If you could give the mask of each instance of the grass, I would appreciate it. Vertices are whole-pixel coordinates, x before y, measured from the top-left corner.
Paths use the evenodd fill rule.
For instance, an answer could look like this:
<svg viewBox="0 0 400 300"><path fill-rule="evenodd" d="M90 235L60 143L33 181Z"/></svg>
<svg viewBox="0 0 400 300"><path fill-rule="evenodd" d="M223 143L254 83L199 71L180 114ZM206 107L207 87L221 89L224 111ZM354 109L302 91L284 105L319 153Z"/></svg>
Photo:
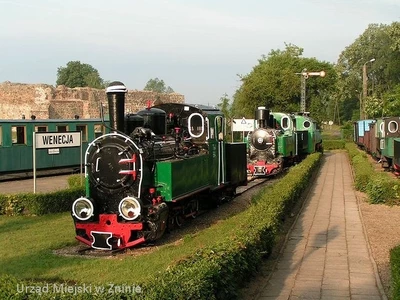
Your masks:
<svg viewBox="0 0 400 300"><path fill-rule="evenodd" d="M74 238L74 228L72 219L69 213L56 214L41 216L0 216L0 239L2 243L0 250L0 275L5 274L12 275L19 279L26 279L75 282L99 284L106 284L110 282L121 284L133 279L138 282L162 270L166 269L171 265L204 246L221 238L235 234L235 223L234 218L218 223L214 226L198 233L185 236L178 245L163 245L154 251L144 254L134 256L129 253L112 257L102 257L96 258L59 256L52 251L67 246L79 245Z"/></svg>

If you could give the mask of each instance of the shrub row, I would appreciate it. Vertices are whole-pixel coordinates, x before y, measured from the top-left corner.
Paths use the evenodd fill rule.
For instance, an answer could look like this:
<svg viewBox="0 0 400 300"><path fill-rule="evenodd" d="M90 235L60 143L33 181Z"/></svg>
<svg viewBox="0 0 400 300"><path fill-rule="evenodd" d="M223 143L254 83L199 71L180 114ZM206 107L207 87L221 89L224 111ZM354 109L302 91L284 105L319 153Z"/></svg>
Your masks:
<svg viewBox="0 0 400 300"><path fill-rule="evenodd" d="M73 175L68 178L69 189L57 191L49 193L27 193L4 195L6 194L0 194L0 215L7 215L11 216L24 214L25 215L41 215L69 211L74 201L75 200L84 194L84 189L81 185L80 175Z"/></svg>
<svg viewBox="0 0 400 300"><path fill-rule="evenodd" d="M235 233L227 236L213 244L197 250L196 252L168 268L159 272L146 281L136 283L141 287L142 293L133 295L129 293L98 295L84 293L78 294L79 299L217 299L229 299L236 298L238 290L243 284L257 269L264 257L270 254L278 231L284 217L297 201L308 186L311 176L319 165L322 155L318 152L307 157L302 163L290 169L287 175L276 184L265 188L256 195L250 208L237 215L223 221L235 229ZM15 286L18 282L14 277L7 276L0 278L0 291L6 291L0 297L13 297L9 294L13 292L17 299L36 299L38 294L26 293L15 294ZM76 299L78 295L46 293L41 295L40 299ZM26 285L38 285L47 283L35 283L25 282ZM216 230L213 226L206 230Z"/></svg>
<svg viewBox="0 0 400 300"><path fill-rule="evenodd" d="M354 143L346 143L346 150L348 151L354 174L354 184L356 189L367 194L368 201L373 204L383 203L390 204L395 204L400 198L399 188L400 189L398 180L390 176L388 173L375 171L373 166L370 162L366 153L359 150Z"/></svg>
<svg viewBox="0 0 400 300"><path fill-rule="evenodd" d="M324 150L331 150L340 149L344 149L345 147L346 142L343 140L323 140L323 144Z"/></svg>

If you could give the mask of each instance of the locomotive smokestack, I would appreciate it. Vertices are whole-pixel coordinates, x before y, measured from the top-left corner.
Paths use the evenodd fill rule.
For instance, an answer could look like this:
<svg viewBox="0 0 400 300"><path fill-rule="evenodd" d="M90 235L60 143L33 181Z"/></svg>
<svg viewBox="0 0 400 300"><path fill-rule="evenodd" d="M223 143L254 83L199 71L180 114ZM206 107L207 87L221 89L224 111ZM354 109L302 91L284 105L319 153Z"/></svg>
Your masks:
<svg viewBox="0 0 400 300"><path fill-rule="evenodd" d="M112 128L120 131L124 132L124 126L125 104L125 95L127 91L126 87L123 83L118 81L113 81L115 82L110 83L109 87L107 87L106 91L108 102L109 112L110 124Z"/></svg>
<svg viewBox="0 0 400 300"><path fill-rule="evenodd" d="M264 107L258 107L256 111L255 112L255 120L257 121L258 127L259 128L266 128L268 124L269 118L269 110L268 110Z"/></svg>

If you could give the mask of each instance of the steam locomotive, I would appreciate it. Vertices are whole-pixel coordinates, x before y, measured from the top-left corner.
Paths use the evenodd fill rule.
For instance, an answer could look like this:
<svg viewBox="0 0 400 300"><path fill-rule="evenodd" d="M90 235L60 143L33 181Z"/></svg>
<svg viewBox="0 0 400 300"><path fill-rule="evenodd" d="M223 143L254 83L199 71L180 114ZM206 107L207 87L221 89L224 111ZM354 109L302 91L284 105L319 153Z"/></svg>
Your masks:
<svg viewBox="0 0 400 300"><path fill-rule="evenodd" d="M299 161L309 154L318 151L323 152L321 132L316 122L306 114L302 113L298 114L289 114L277 112L271 112L264 107L260 107L256 110L255 117L255 130L249 133L247 140L248 142L248 164L247 168L249 177L263 177L275 175L281 172L283 168Z"/></svg>
<svg viewBox="0 0 400 300"><path fill-rule="evenodd" d="M224 141L225 129L224 115L218 110L211 107L172 103L156 105L133 114L125 114L125 99L126 87L120 82L114 82L106 89L109 113L110 132L98 137L89 144L85 154L85 173L86 191L85 195L75 200L72 206L72 217L74 221L77 240L95 249L114 250L132 247L144 243L153 242L162 237L168 227L179 226L185 218L195 217L201 206L210 201L215 203L234 196L236 187L247 184L247 152L245 143L229 143Z"/></svg>

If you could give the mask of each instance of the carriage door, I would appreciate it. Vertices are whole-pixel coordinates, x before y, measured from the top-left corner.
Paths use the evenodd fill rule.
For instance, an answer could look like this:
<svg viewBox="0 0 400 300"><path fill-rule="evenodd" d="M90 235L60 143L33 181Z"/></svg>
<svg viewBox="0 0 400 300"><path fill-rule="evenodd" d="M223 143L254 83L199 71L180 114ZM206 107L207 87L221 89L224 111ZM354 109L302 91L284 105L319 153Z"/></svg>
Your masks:
<svg viewBox="0 0 400 300"><path fill-rule="evenodd" d="M218 145L218 185L225 183L226 166L225 165L225 144L224 139L225 135L224 120L222 116L217 116L215 119L215 127L217 135Z"/></svg>

